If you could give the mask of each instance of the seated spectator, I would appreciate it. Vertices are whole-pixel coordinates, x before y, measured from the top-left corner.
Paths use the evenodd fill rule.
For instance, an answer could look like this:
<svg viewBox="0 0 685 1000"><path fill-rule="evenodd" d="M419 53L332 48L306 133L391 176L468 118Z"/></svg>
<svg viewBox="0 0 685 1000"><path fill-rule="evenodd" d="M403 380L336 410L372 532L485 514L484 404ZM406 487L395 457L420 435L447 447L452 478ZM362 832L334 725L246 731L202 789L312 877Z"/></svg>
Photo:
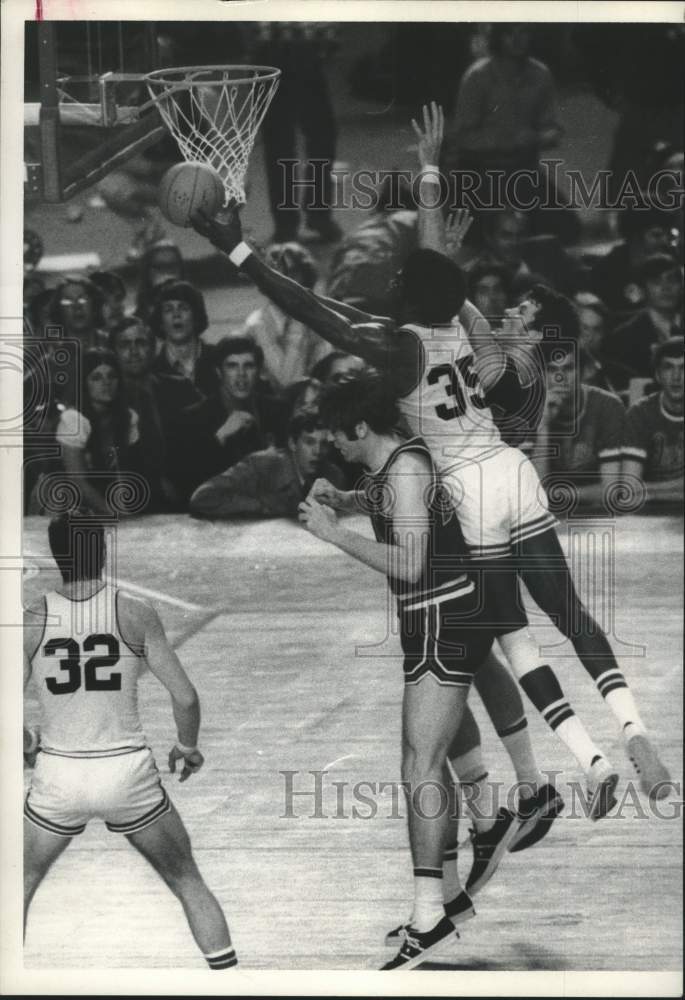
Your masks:
<svg viewBox="0 0 685 1000"><path fill-rule="evenodd" d="M646 488L648 501L656 502L683 501L684 446L683 441L683 353L685 341L682 337L674 337L656 347L654 362L654 376L659 390L637 402L628 410L622 452L622 474L639 480Z"/></svg>
<svg viewBox="0 0 685 1000"><path fill-rule="evenodd" d="M184 262L180 251L176 244L168 240L160 240L148 248L142 256L139 266L139 283L136 298L136 314L149 323L152 315L156 290L167 281L180 281L184 279Z"/></svg>
<svg viewBox="0 0 685 1000"><path fill-rule="evenodd" d="M260 386L262 360L261 350L250 338L234 336L225 338L217 345L215 356L219 382L215 392L183 410L171 437L167 436L170 477L182 501L186 502L199 484L235 464L252 452L284 443L284 424L287 417L284 402Z"/></svg>
<svg viewBox="0 0 685 1000"><path fill-rule="evenodd" d="M103 348L94 348L86 351L83 358L83 391L79 407L66 407L62 410L56 432L56 439L62 450L62 466L67 475L73 476L80 495L79 502L99 513L112 513L112 506L107 500L107 492L126 471L140 471L136 447L139 441L138 414L128 407L118 361L112 352ZM31 512L38 513L34 506Z"/></svg>
<svg viewBox="0 0 685 1000"><path fill-rule="evenodd" d="M124 319L124 310L126 295L126 289L123 281L116 273L109 271L92 272L89 276L94 285L100 290L102 297L102 307L101 312L103 329L109 333Z"/></svg>
<svg viewBox="0 0 685 1000"><path fill-rule="evenodd" d="M545 487L554 499L554 485L570 485L576 492L580 505L602 506L609 501L609 491L619 480L621 469L621 452L626 411L618 397L601 389L583 384L578 377L577 354L571 344L563 342L556 346L549 342L543 346L546 377L546 401L531 458Z"/></svg>
<svg viewBox="0 0 685 1000"><path fill-rule="evenodd" d="M580 379L584 384L594 386L619 395L617 387L625 377L627 369L621 364L604 360L604 347L608 330L608 311L602 301L591 292L580 292L574 298L578 313L580 326L579 349L579 359L581 366Z"/></svg>
<svg viewBox="0 0 685 1000"><path fill-rule="evenodd" d="M322 384L337 383L348 380L355 377L365 369L366 365L362 358L339 351L331 351L312 369L311 376Z"/></svg>
<svg viewBox="0 0 685 1000"><path fill-rule="evenodd" d="M322 475L340 488L344 488L344 477L338 468L325 460L328 433L321 423L317 412L304 410L295 414L289 421L287 447L282 449L271 448L250 454L244 459L201 485L193 494L190 501L190 512L194 517L227 518L239 516L278 517L296 517L299 504L307 495L315 479Z"/></svg>
<svg viewBox="0 0 685 1000"><path fill-rule="evenodd" d="M162 348L152 362L151 371L156 375L177 375L185 378L205 397L212 395L218 389L218 380L214 350L201 339L201 335L208 327L208 318L202 293L191 283L183 281L168 281L158 288L150 321L150 326L154 334L163 341Z"/></svg>
<svg viewBox="0 0 685 1000"><path fill-rule="evenodd" d="M268 301L246 318L243 332L260 346L264 355L264 376L276 392L280 391L290 384L307 375L313 365L331 350L330 346L321 338L302 324L290 318ZM267 263L282 273L290 277L304 287L313 289L317 279L316 267L313 259L307 250L296 242L273 244L266 253Z"/></svg>
<svg viewBox="0 0 685 1000"><path fill-rule="evenodd" d="M640 272L647 258L655 254L672 253L674 249L673 219L668 213L653 207L648 210L636 208L626 209L619 214L619 227L623 240L605 256L597 259L592 270L592 289L605 303L610 311L618 318L629 315L644 305L645 299L644 287L640 279Z"/></svg>
<svg viewBox="0 0 685 1000"><path fill-rule="evenodd" d="M61 345L68 356L68 362L60 366L60 379L55 381L57 397L64 403L70 405L76 402L80 386L79 369L84 352L92 348L107 346L107 334L102 328L102 296L100 290L87 277L75 275L65 277L53 292L50 319L51 323L62 328L63 336ZM54 341L49 352L53 354L58 342Z"/></svg>
<svg viewBox="0 0 685 1000"><path fill-rule="evenodd" d="M510 302L512 291L512 276L507 268L500 264L481 261L475 264L468 272L468 296L473 303L490 322L498 325L504 314L506 309Z"/></svg>
<svg viewBox="0 0 685 1000"><path fill-rule="evenodd" d="M124 319L110 335L111 348L118 360L128 403L138 416L140 465L150 486L151 496L148 512L165 509L174 503L174 491L164 474L165 458L165 439L157 396L159 382L149 373L154 355L154 337L139 317L132 316Z"/></svg>
<svg viewBox="0 0 685 1000"><path fill-rule="evenodd" d="M680 267L676 260L667 254L655 254L645 260L640 271L640 284L644 297L644 307L625 323L617 328L606 340L604 355L606 360L624 366L625 374L619 388L630 390L630 403L634 402L643 393L645 385L651 380L655 346L675 336L682 336L682 275ZM634 385L630 384L633 379L640 380Z"/></svg>

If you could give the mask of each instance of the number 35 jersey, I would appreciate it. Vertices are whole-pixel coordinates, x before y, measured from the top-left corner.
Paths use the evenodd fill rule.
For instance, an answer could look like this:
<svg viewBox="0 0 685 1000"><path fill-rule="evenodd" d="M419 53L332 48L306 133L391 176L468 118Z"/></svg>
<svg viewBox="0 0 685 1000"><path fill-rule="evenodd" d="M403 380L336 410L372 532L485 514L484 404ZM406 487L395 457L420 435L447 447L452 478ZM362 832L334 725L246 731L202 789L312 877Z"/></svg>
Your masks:
<svg viewBox="0 0 685 1000"><path fill-rule="evenodd" d="M147 743L139 720L137 689L142 653L128 646L118 624L117 604L119 593L116 588L105 586L85 600L71 599L52 591L45 596L46 619L42 640L31 661L33 677L41 709L41 745L45 752L77 757L112 756L144 747Z"/></svg>
<svg viewBox="0 0 685 1000"><path fill-rule="evenodd" d="M428 447L444 488L456 511L469 552L474 558L505 558L522 542L553 527L556 521L548 509L547 499L532 464L523 453L503 442L483 393L474 365L474 355L465 331L459 323L433 328L411 325L401 328L410 331L421 341L421 370L413 389L397 402L412 435L422 437Z"/></svg>
<svg viewBox="0 0 685 1000"><path fill-rule="evenodd" d="M442 327L426 327L407 323L402 329L411 331L421 341L423 358L422 373L413 390L397 401L412 434L421 436L428 446L437 468L442 472L460 465L480 460L505 447L491 412L485 402L483 391L476 374L474 354L465 331L459 323Z"/></svg>

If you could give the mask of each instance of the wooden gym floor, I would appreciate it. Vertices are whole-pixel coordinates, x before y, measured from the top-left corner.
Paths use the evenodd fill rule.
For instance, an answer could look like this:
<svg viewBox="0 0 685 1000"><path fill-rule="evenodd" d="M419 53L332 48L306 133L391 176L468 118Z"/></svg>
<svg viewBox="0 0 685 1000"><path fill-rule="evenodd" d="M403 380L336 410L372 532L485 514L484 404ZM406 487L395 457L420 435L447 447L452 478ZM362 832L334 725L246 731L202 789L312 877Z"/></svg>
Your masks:
<svg viewBox="0 0 685 1000"><path fill-rule="evenodd" d="M399 778L399 714L402 686L397 637L385 635L389 619L384 579L286 521L215 525L182 518L153 517L128 521L119 529L116 562L119 582L151 597L202 699L204 770L181 786L169 775L166 784L191 834L195 855L208 883L224 906L243 967L259 969L376 969L392 954L382 944L385 932L409 913L412 877L402 806L396 819L390 790L375 795L376 817L353 818L352 807L366 817L371 809L352 798L355 782L392 782ZM507 856L476 902L477 918L461 926L461 937L425 968L487 970L676 970L682 965L681 789L662 805L663 818L639 814L647 805L628 796L622 815L599 822L569 817L567 781L579 778L573 759L530 707L531 732L541 767L563 772L557 780L568 806L546 839L529 851ZM61 857L36 895L30 914L25 950L26 969L204 967L175 899L125 841L94 821ZM613 644L645 719L675 780L682 782L681 521L665 518L626 518L616 524L614 601L607 600L610 583L592 607L605 624L614 604ZM632 774L613 717L559 635L536 614L532 619L541 644L554 646L552 662L581 717L621 771L621 792ZM167 694L149 675L140 682L143 722L162 772L175 732ZM32 599L57 583L47 555L46 520L31 517L25 522L26 598ZM514 779L508 760L475 694L474 705L492 778L507 783ZM328 771L323 781L322 818L312 818L312 797L294 799L295 818L285 818L285 771L295 771L294 790L312 791L315 771ZM587 526L574 535L586 555L575 575L586 598L600 570L588 571ZM36 719L35 699L29 694L25 716ZM471 856L466 848L461 865L465 879Z"/></svg>

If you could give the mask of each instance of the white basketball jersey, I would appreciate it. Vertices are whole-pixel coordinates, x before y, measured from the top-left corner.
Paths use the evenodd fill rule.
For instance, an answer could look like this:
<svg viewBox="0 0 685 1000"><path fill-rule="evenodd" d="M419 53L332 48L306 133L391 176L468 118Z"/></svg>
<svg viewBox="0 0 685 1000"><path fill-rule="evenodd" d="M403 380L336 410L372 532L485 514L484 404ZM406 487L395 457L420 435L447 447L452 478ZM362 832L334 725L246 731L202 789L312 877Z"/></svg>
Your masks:
<svg viewBox="0 0 685 1000"><path fill-rule="evenodd" d="M80 757L106 756L145 746L146 740L138 715L137 684L141 658L127 645L118 625L116 588L105 586L85 600L70 599L53 591L45 596L47 614L43 638L32 660L32 671L42 712L41 744L45 751Z"/></svg>
<svg viewBox="0 0 685 1000"><path fill-rule="evenodd" d="M399 408L412 434L423 438L430 450L436 466L441 472L484 458L505 447L490 410L485 404L483 391L474 367L474 353L464 329L456 320L451 326L427 327L407 323L403 328L413 331L421 340L424 360L423 371L417 385L409 394L398 400Z"/></svg>

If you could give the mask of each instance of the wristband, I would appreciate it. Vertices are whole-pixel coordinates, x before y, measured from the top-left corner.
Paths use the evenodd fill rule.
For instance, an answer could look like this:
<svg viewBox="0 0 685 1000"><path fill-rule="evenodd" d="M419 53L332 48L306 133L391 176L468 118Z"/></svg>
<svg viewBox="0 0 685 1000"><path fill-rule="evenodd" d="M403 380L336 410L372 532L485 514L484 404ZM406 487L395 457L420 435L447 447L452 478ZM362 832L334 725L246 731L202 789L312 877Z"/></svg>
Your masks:
<svg viewBox="0 0 685 1000"><path fill-rule="evenodd" d="M243 240L228 254L229 260L239 269L243 263L252 253L251 249Z"/></svg>
<svg viewBox="0 0 685 1000"><path fill-rule="evenodd" d="M30 754L34 752L37 748L39 746L40 740L39 732L35 729L27 728L27 732L29 733L31 741L29 747L23 750L23 754Z"/></svg>
<svg viewBox="0 0 685 1000"><path fill-rule="evenodd" d="M420 172L420 179L435 183L439 183L440 179L440 174L439 167L434 165L425 165Z"/></svg>
<svg viewBox="0 0 685 1000"><path fill-rule="evenodd" d="M198 747L196 746L191 748L184 745L176 741L175 747L184 757L192 754L198 751Z"/></svg>

